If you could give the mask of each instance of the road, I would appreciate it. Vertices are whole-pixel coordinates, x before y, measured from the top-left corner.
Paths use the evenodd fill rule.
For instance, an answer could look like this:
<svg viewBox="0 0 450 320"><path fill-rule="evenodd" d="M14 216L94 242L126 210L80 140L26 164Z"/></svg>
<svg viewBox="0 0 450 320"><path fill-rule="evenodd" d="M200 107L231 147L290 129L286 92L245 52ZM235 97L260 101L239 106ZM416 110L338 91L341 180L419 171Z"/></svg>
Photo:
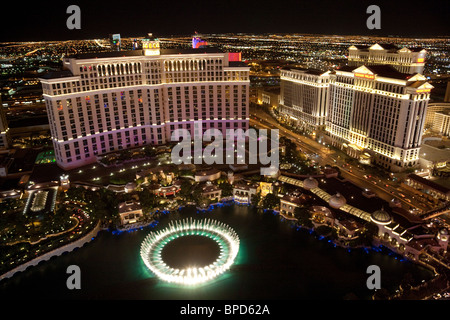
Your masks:
<svg viewBox="0 0 450 320"><path fill-rule="evenodd" d="M262 110L251 108L250 124L256 127L272 129L279 129L279 134L291 139L296 142L303 152L310 154L310 159L315 160L315 163L322 166L327 165L331 165L341 167L341 175L345 178L350 180L360 187L369 189L377 193L379 197L386 201L390 201L394 198L399 199L405 209L410 210L414 209L428 211L430 208L417 199L417 196L402 188L397 183L394 186L391 181L381 177L376 177L366 172L362 167L351 165L345 162L336 151L331 149L324 143L322 144L308 137L297 134L282 126L272 117Z"/></svg>

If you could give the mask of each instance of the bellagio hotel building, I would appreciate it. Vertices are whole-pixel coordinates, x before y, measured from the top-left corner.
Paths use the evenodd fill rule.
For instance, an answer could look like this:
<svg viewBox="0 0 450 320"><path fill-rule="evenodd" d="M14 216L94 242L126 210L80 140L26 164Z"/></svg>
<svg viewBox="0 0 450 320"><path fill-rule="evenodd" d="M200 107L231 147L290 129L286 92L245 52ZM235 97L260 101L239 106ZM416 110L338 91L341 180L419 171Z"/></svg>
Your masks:
<svg viewBox="0 0 450 320"><path fill-rule="evenodd" d="M148 145L162 145L170 142L172 133L176 129L187 129L192 137L211 128L217 128L223 132L227 129L248 129L249 121L249 68L242 61L236 61L236 55L226 53L214 48L186 49L159 49L159 41L153 39L143 39L143 50L106 52L91 54L82 54L63 59L64 71L51 73L41 78L57 163L64 169L71 169L95 162L98 156L108 153Z"/></svg>

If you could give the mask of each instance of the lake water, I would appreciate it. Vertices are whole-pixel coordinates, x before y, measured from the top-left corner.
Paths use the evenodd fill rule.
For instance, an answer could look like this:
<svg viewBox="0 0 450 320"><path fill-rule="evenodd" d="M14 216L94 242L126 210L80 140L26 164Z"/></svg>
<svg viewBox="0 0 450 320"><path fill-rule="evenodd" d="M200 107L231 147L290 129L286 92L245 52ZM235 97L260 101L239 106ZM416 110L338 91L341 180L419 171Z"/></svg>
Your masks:
<svg viewBox="0 0 450 320"><path fill-rule="evenodd" d="M318 299L329 299L340 300L350 296L369 300L373 292L365 287L368 276L366 272L368 265L378 265L381 269L381 286L390 289L397 288L406 273L410 273L417 282L431 277L431 272L386 251L365 250L361 249L348 250L334 246L326 240L321 240L304 229L297 230L292 224L269 212L260 213L252 207L231 205L200 213L194 208L185 208L177 212L162 216L156 227L126 233L114 234L103 230L95 240L83 247L59 257L55 257L9 279L0 282L0 296L12 299L163 299L171 300L178 299L194 300L199 299L233 300L240 299ZM235 263L230 270L212 282L197 287L185 287L161 282L147 270L139 254L141 243L148 233L164 228L171 220L182 219L187 217L202 218L212 218L226 223L236 231L240 238L240 248ZM66 272L69 265L78 265L81 270L81 290L67 290L66 281L69 276Z"/></svg>

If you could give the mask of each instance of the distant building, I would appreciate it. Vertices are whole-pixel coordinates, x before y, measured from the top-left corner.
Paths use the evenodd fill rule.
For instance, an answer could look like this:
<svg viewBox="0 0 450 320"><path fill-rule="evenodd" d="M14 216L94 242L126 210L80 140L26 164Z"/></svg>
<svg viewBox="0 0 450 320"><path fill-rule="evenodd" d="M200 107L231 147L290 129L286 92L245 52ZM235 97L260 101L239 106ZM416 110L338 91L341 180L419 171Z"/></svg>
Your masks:
<svg viewBox="0 0 450 320"><path fill-rule="evenodd" d="M376 65L389 65L393 67L401 73L413 74L418 73L422 74L424 69L426 56L426 50L422 48L400 48L391 44L375 44L370 46L364 45L353 45L349 47L348 62L349 66Z"/></svg>
<svg viewBox="0 0 450 320"><path fill-rule="evenodd" d="M450 103L450 80L448 80L447 83L446 90L444 98L444 102Z"/></svg>
<svg viewBox="0 0 450 320"><path fill-rule="evenodd" d="M110 46L113 51L120 51L121 49L121 38L120 34L110 34L109 37Z"/></svg>
<svg viewBox="0 0 450 320"><path fill-rule="evenodd" d="M3 109L1 97L0 98L0 153L5 152L11 147L11 139L9 127L4 108Z"/></svg>
<svg viewBox="0 0 450 320"><path fill-rule="evenodd" d="M437 119L436 116L439 113L444 114L448 114L450 111L450 103L429 103L426 112L425 120L424 129L429 129L435 132L439 132L442 129L448 129L448 123L445 123L444 119L438 115Z"/></svg>
<svg viewBox="0 0 450 320"><path fill-rule="evenodd" d="M324 72L319 70L307 69L291 66L281 68L281 85L279 105L279 111L287 120L296 125L310 131L321 130L325 129L326 117L327 92L331 80L329 71Z"/></svg>
<svg viewBox="0 0 450 320"><path fill-rule="evenodd" d="M260 105L267 106L272 108L277 109L279 105L280 91L280 87L273 87L275 88L271 88L257 89L257 103Z"/></svg>
<svg viewBox="0 0 450 320"><path fill-rule="evenodd" d="M434 122L431 128L431 130L443 136L450 136L450 109L447 110L438 112L437 111L434 117Z"/></svg>

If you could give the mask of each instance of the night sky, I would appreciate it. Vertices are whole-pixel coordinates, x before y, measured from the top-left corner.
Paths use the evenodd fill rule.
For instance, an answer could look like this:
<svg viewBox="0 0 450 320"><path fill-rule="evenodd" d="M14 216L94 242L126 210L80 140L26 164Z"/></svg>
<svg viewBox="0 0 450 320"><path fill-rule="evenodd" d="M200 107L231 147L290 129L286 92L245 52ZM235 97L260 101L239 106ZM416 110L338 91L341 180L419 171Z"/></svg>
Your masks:
<svg viewBox="0 0 450 320"><path fill-rule="evenodd" d="M0 41L62 40L104 38L113 33L120 33L122 37L133 36L143 36L150 32L160 37L174 35L189 35L196 31L203 33L228 33L232 32L255 33L312 33L319 34L384 35L420 37L449 35L449 24L450 0L424 0L420 1L396 0L329 0L291 1L279 0L267 1L245 0L187 0L183 1L157 0L138 1L134 0L113 1L69 1L65 0L37 1L2 1L0 15ZM365 11L370 4L375 4L381 7L381 30L368 30L365 22L369 16ZM65 22L69 16L65 11L70 4L77 4L81 9L81 30L68 30Z"/></svg>

